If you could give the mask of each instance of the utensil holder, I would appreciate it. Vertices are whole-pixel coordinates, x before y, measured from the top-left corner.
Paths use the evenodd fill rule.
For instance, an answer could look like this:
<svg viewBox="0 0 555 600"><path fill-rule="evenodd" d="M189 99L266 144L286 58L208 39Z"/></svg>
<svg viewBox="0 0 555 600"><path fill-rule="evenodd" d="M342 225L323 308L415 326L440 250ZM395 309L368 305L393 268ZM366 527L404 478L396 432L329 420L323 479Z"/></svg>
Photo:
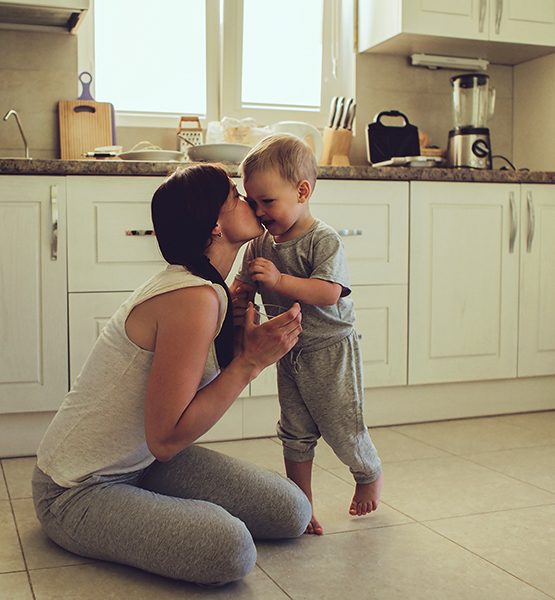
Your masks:
<svg viewBox="0 0 555 600"><path fill-rule="evenodd" d="M345 166L350 166L349 155L352 139L352 131L345 129L333 129L329 127L325 127L323 133L323 150L321 158L319 162L320 165Z"/></svg>

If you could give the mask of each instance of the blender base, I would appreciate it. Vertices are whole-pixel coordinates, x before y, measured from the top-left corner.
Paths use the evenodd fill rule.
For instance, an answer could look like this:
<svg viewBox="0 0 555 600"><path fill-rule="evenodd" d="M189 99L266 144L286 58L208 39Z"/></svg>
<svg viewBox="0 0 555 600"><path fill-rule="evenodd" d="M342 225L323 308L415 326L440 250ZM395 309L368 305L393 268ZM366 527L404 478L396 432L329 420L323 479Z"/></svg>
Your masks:
<svg viewBox="0 0 555 600"><path fill-rule="evenodd" d="M490 142L489 129L485 128L481 128L466 127L452 130L449 133L447 156L447 167L457 168L492 169L492 164L491 147Z"/></svg>

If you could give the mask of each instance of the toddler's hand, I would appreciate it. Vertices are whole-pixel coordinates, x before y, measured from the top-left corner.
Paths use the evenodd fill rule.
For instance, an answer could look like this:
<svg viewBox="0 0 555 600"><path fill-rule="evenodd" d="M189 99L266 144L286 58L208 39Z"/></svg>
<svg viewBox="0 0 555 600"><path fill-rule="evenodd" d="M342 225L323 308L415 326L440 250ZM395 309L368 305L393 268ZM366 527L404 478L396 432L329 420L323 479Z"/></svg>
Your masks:
<svg viewBox="0 0 555 600"><path fill-rule="evenodd" d="M262 282L270 290L275 289L279 284L281 277L281 273L271 261L259 257L249 262L248 267L248 273L252 280Z"/></svg>

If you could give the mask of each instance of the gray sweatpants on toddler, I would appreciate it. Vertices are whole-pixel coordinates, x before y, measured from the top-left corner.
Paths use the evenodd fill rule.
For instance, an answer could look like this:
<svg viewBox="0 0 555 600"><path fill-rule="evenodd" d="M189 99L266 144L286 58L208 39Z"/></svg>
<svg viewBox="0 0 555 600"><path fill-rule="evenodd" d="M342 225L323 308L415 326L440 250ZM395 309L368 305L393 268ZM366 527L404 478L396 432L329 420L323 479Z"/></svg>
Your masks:
<svg viewBox="0 0 555 600"><path fill-rule="evenodd" d="M36 467L33 478L33 494L37 516L46 534L59 545L69 551L85 557L121 563L164 576L205 585L219 585L242 578L250 572L256 562L256 549L253 539L295 538L304 532L311 516L311 507L304 493L291 481L278 474L254 465L193 444L166 463L155 462L145 470L116 476L92 476L73 488L62 488Z"/></svg>
<svg viewBox="0 0 555 600"><path fill-rule="evenodd" d="M364 421L363 408L363 385L362 362L357 334L353 331L348 337L323 349L311 351L292 351L278 362L278 391L281 413L277 428L278 436L283 445L284 458L296 462L312 461L317 440L322 437L330 446L341 461L348 466L356 482L360 484L372 483L381 475L381 463Z"/></svg>

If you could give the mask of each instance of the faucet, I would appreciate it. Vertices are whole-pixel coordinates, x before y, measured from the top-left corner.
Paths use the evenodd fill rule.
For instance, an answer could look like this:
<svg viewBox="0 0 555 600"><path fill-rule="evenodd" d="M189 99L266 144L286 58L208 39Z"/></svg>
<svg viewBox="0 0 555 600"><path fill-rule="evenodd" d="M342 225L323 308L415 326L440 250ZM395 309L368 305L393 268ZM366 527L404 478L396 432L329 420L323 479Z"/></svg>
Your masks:
<svg viewBox="0 0 555 600"><path fill-rule="evenodd" d="M16 120L23 140L25 147L25 158L30 159L29 153L29 149L27 141L17 112L14 110L10 110L4 117L4 121L7 121L9 117L13 114Z"/></svg>

